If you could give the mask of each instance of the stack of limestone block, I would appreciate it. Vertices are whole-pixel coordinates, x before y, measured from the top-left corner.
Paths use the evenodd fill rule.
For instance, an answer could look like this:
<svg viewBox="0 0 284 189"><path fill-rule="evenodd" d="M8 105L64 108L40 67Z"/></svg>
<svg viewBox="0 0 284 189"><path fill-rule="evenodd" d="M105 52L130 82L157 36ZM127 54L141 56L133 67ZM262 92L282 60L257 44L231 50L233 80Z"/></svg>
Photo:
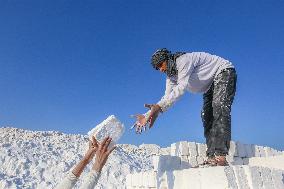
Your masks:
<svg viewBox="0 0 284 189"><path fill-rule="evenodd" d="M214 188L219 189L226 188L265 189L274 188L278 189L284 188L284 153L269 147L265 147L256 145L246 144L231 141L229 154L226 158L231 166L221 167L195 168L191 168L203 162L206 158L206 145L201 143L183 141L172 144L169 148L162 148L153 154L153 169L146 172L135 173L127 175L126 182L127 189L136 189L141 188L146 189L196 189L205 189Z"/></svg>

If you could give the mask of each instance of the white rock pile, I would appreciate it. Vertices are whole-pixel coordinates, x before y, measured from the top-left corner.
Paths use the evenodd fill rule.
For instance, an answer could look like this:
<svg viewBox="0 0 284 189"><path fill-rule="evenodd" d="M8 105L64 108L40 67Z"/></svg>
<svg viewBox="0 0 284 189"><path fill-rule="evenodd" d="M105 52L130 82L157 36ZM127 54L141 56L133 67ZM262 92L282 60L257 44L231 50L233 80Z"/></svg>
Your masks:
<svg viewBox="0 0 284 189"><path fill-rule="evenodd" d="M238 189L284 189L284 154L282 151L278 151L272 148L231 141L229 154L227 157L230 166L220 167L213 167L191 168L198 164L202 163L206 157L206 145L199 143L183 141L172 144L165 152L154 155L152 159L153 163L153 169L151 170L134 173L127 175L126 183L128 189L143 189L141 188L153 189L157 188L162 189L223 189L227 188Z"/></svg>
<svg viewBox="0 0 284 189"><path fill-rule="evenodd" d="M102 175L96 188L113 189L134 189L150 188L169 189L187 189L196 188L200 189L245 188L274 188L279 189L284 188L284 157L283 152L267 147L232 142L229 156L227 157L231 165L226 167L196 168L190 168L203 161L205 157L206 145L199 143L182 141L173 144L169 147L165 148L161 148L154 144L143 144L138 147L133 145L125 144L119 144L117 148L112 154L102 172ZM37 189L35 188L46 189L53 188L80 159L84 153L87 147L88 135L77 135L65 134L53 131L46 132L36 131L31 131L3 126L0 130L0 189L15 189L26 188ZM82 175L75 188L79 187L84 176L90 169L90 165Z"/></svg>

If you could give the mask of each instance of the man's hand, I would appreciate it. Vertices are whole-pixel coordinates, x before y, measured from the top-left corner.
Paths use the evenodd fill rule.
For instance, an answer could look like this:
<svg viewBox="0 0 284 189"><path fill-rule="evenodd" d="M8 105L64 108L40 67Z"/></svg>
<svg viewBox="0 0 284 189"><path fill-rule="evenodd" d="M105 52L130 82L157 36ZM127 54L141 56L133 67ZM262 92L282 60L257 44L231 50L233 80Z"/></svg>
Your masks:
<svg viewBox="0 0 284 189"><path fill-rule="evenodd" d="M88 162L92 160L98 148L98 142L94 136L92 136L92 140L89 141L89 147L84 157L84 159Z"/></svg>
<svg viewBox="0 0 284 189"><path fill-rule="evenodd" d="M152 127L160 112L162 112L162 111L161 107L157 104L145 104L144 106L150 109L151 110L150 113L149 117L147 121L148 123L149 121L149 128L151 128Z"/></svg>
<svg viewBox="0 0 284 189"><path fill-rule="evenodd" d="M155 104L145 104L144 106L150 109L150 113L147 119L146 119L144 115L140 114L137 114L132 117L136 117L137 120L131 129L135 127L136 127L136 133L138 133L140 134L144 128L144 132L146 130L147 126L148 123L150 129L152 127L160 112L162 112L162 111L159 105Z"/></svg>
<svg viewBox="0 0 284 189"><path fill-rule="evenodd" d="M103 141L103 142L99 144L98 149L96 152L96 159L94 164L92 168L92 169L98 171L96 172L100 172L103 167L105 164L110 154L115 148L115 146L110 149L108 149L109 146L112 140L110 137L106 137Z"/></svg>

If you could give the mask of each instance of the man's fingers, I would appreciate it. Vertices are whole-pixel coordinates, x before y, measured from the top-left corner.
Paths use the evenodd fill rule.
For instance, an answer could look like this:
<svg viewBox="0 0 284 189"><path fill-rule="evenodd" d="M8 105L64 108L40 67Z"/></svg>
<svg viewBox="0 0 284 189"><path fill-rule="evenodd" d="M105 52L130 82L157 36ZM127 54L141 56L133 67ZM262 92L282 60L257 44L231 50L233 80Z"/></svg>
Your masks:
<svg viewBox="0 0 284 189"><path fill-rule="evenodd" d="M103 148L105 144L109 138L110 137L106 137L106 139L105 137L101 144L101 148Z"/></svg>
<svg viewBox="0 0 284 189"><path fill-rule="evenodd" d="M130 129L131 130L138 125L135 123L134 123Z"/></svg>
<svg viewBox="0 0 284 189"><path fill-rule="evenodd" d="M92 136L92 140L93 140L92 144L95 146L98 146L98 142L94 136Z"/></svg>
<svg viewBox="0 0 284 189"><path fill-rule="evenodd" d="M108 149L108 147L112 140L110 137L106 142L104 146L105 149Z"/></svg>

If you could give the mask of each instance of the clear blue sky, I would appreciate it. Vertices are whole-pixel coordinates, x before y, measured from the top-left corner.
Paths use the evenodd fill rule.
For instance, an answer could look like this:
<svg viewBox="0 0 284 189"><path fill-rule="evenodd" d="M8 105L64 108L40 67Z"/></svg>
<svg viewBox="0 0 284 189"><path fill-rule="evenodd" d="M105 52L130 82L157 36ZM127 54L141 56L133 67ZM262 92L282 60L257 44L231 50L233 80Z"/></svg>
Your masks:
<svg viewBox="0 0 284 189"><path fill-rule="evenodd" d="M231 61L235 65L238 75L238 86L232 112L232 139L244 142L271 146L284 150L284 100L284 92L283 88L284 76L284 0L226 1L190 1L180 0L174 1L136 0L114 1L30 0L25 1L1 0L0 8L0 125L36 130L56 130L64 132L85 134L109 115L114 114L129 128L134 121L129 115L145 111L143 103L156 103L164 93L165 85L165 76L150 67L150 57L157 48L166 47L174 51L203 51L218 55ZM200 115L202 104L202 95L186 93L170 110L159 117L153 129L139 136L127 130L120 142L133 144L152 143L167 146L174 142L182 140L204 142L203 131Z"/></svg>

